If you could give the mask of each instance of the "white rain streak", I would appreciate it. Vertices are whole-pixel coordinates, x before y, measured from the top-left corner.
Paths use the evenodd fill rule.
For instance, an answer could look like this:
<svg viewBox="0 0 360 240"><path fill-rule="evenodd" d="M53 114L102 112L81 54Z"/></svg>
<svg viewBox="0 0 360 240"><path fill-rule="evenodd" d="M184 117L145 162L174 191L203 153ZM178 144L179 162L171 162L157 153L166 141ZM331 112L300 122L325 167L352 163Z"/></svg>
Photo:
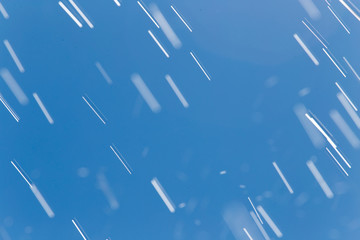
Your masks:
<svg viewBox="0 0 360 240"><path fill-rule="evenodd" d="M30 187L33 193L37 199L48 216L49 218L53 218L55 215L54 213L42 195L34 183Z"/></svg>
<svg viewBox="0 0 360 240"><path fill-rule="evenodd" d="M112 80L111 79L107 73L99 62L96 62L95 64L101 74L110 86L112 84Z"/></svg>
<svg viewBox="0 0 360 240"><path fill-rule="evenodd" d="M359 148L360 146L360 141L359 139L351 129L344 119L343 118L338 111L334 110L333 109L330 113L330 116L340 130L346 138L353 148Z"/></svg>
<svg viewBox="0 0 360 240"><path fill-rule="evenodd" d="M161 28L160 27L158 24L149 13L144 6L140 1L137 1L138 4L141 8L151 20L156 26L157 28Z"/></svg>
<svg viewBox="0 0 360 240"><path fill-rule="evenodd" d="M348 102L343 94L339 93L338 92L337 97L338 99L345 109L357 127L358 128L360 129L360 119L356 112L355 111Z"/></svg>
<svg viewBox="0 0 360 240"><path fill-rule="evenodd" d="M91 109L102 122L104 124L106 124L106 120L102 113L98 109L88 96L82 96L83 99Z"/></svg>
<svg viewBox="0 0 360 240"><path fill-rule="evenodd" d="M347 26L345 26L345 25L340 18L341 17L338 17L334 10L329 6L327 6L328 8L334 16L346 31L349 35L350 33L350 32Z"/></svg>
<svg viewBox="0 0 360 240"><path fill-rule="evenodd" d="M50 124L54 124L54 121L45 107L43 103L37 94L38 93L33 93L33 97L34 97L36 101L46 118Z"/></svg>
<svg viewBox="0 0 360 240"><path fill-rule="evenodd" d="M71 4L79 14L84 20L91 29L95 27L93 25L89 20L81 10L75 3L73 0L69 0L69 1Z"/></svg>
<svg viewBox="0 0 360 240"><path fill-rule="evenodd" d="M0 2L0 11L4 18L7 19L9 18L9 16L6 10Z"/></svg>
<svg viewBox="0 0 360 240"><path fill-rule="evenodd" d="M11 161L11 163L21 176L26 182L29 186L31 189L32 183L30 182L32 182L25 172L15 160L13 161Z"/></svg>
<svg viewBox="0 0 360 240"><path fill-rule="evenodd" d="M290 193L293 194L294 192L287 180L280 169L276 163L277 162L272 162L273 165L279 175L287 188Z"/></svg>
<svg viewBox="0 0 360 240"><path fill-rule="evenodd" d="M123 165L130 175L132 174L132 170L128 163L127 163L125 159L118 150L114 144L110 146L110 148Z"/></svg>
<svg viewBox="0 0 360 240"><path fill-rule="evenodd" d="M119 204L111 188L110 187L106 177L104 173L99 173L98 175L97 173L98 186L99 188L103 193L107 199L112 210L115 210L119 208Z"/></svg>
<svg viewBox="0 0 360 240"><path fill-rule="evenodd" d="M323 40L328 44L326 41L318 31L313 27L309 21L305 18L305 19L307 22L306 24L305 21L302 21L302 22L305 26L317 39L325 48L327 48L326 44L323 41ZM320 38L320 37L323 39L322 41ZM319 36L317 35L318 33L319 35ZM310 27L311 25L311 29Z"/></svg>
<svg viewBox="0 0 360 240"><path fill-rule="evenodd" d="M182 104L185 108L189 107L189 104L188 103L176 85L170 75L166 74L168 75L165 75L165 78L176 95Z"/></svg>
<svg viewBox="0 0 360 240"><path fill-rule="evenodd" d="M316 6L312 0L299 0L300 3L305 10L312 19L317 19L321 17L321 14L319 10Z"/></svg>
<svg viewBox="0 0 360 240"><path fill-rule="evenodd" d="M0 95L0 100L9 112L14 118L18 123L20 119L18 116L14 111L9 105L1 94Z"/></svg>
<svg viewBox="0 0 360 240"><path fill-rule="evenodd" d="M347 0L348 4L349 2L351 6L359 13L360 13L360 11L358 7L350 0Z"/></svg>
<svg viewBox="0 0 360 240"><path fill-rule="evenodd" d="M343 58L344 60L353 73L357 78L360 82L360 77L352 66L344 56Z"/></svg>
<svg viewBox="0 0 360 240"><path fill-rule="evenodd" d="M153 112L156 113L160 112L161 108L160 104L158 102L153 95L139 74L133 74L131 77L131 79L133 83L138 90L141 95L148 105Z"/></svg>
<svg viewBox="0 0 360 240"><path fill-rule="evenodd" d="M191 33L193 31L191 27L190 26L179 13L173 5L171 5L171 8L179 18L184 24L188 29Z"/></svg>
<svg viewBox="0 0 360 240"><path fill-rule="evenodd" d="M155 19L159 25L161 29L174 48L178 49L181 48L182 44L180 40L169 24L168 22L159 9L155 4L150 5L150 9Z"/></svg>
<svg viewBox="0 0 360 240"><path fill-rule="evenodd" d="M315 126L309 122L305 116L307 110L304 105L300 104L299 104L294 107L294 111L299 120L306 132L312 143L316 148L320 148L324 146L325 142L323 137L320 132L316 130Z"/></svg>
<svg viewBox="0 0 360 240"><path fill-rule="evenodd" d="M193 52L190 52L190 54L193 58L202 71L210 82L211 79L204 67L203 67Z"/></svg>
<svg viewBox="0 0 360 240"><path fill-rule="evenodd" d="M256 214L256 215L261 223L262 224L263 224L262 220L257 211L250 198L249 196L248 199L250 203Z"/></svg>
<svg viewBox="0 0 360 240"><path fill-rule="evenodd" d="M25 72L25 70L22 64L16 54L9 42L9 41L5 39L3 42L8 51L11 56L17 67L21 73Z"/></svg>
<svg viewBox="0 0 360 240"><path fill-rule="evenodd" d="M9 71L8 69L1 69L0 72L0 74L3 79L18 101L19 101L20 104L25 105L28 103L28 99L27 97L12 75Z"/></svg>
<svg viewBox="0 0 360 240"><path fill-rule="evenodd" d="M326 196L326 197L330 199L334 197L334 195L333 193L326 182L325 181L320 173L313 162L314 161L309 160L306 164L320 186L324 192Z"/></svg>
<svg viewBox="0 0 360 240"><path fill-rule="evenodd" d="M59 2L58 2L60 6L70 17L80 28L82 28L82 24L71 12L60 0Z"/></svg>
<svg viewBox="0 0 360 240"><path fill-rule="evenodd" d="M120 2L118 0L114 0L115 4L119 7L121 6Z"/></svg>
<svg viewBox="0 0 360 240"><path fill-rule="evenodd" d="M250 240L254 240L253 239L249 233L246 228L243 228L243 230L246 234Z"/></svg>
<svg viewBox="0 0 360 240"><path fill-rule="evenodd" d="M158 46L167 58L168 58L170 57L166 50L164 48L155 36L149 29L148 32L149 34Z"/></svg>
<svg viewBox="0 0 360 240"><path fill-rule="evenodd" d="M323 47L322 49L328 57L336 67L341 73L344 77L346 77L345 73L344 73L335 61L330 55Z"/></svg>
<svg viewBox="0 0 360 240"><path fill-rule="evenodd" d="M359 14L358 16L353 9L343 0L339 0L339 2L353 15L359 22L360 20Z"/></svg>
<svg viewBox="0 0 360 240"><path fill-rule="evenodd" d="M273 231L276 235L279 239L280 238L284 235L282 233L277 226L270 217L265 210L260 204L258 207L257 205L257 209L264 219L268 224Z"/></svg>
<svg viewBox="0 0 360 240"><path fill-rule="evenodd" d="M339 151L337 148L337 146L333 141L328 135L320 126L314 119L315 118L310 117L310 116L307 112L305 115L312 124L316 127L329 143L334 149L337 153L339 155L349 168L351 168L351 166L348 162Z"/></svg>
<svg viewBox="0 0 360 240"><path fill-rule="evenodd" d="M161 185L157 178L153 178L151 181L151 183L163 201L171 213L174 213L175 211L175 205L174 205L169 197Z"/></svg>
<svg viewBox="0 0 360 240"><path fill-rule="evenodd" d="M72 222L80 234L84 240L88 240L87 239L85 232L81 229L80 225L76 219L72 219Z"/></svg>
<svg viewBox="0 0 360 240"><path fill-rule="evenodd" d="M351 100L350 99L345 92L336 81L335 83L336 85L342 93L353 108L355 111L359 111L358 110Z"/></svg>
<svg viewBox="0 0 360 240"><path fill-rule="evenodd" d="M338 161L328 148L326 146L326 149L327 151L336 163L345 174L347 176L349 176L347 172L346 171Z"/></svg>
<svg viewBox="0 0 360 240"><path fill-rule="evenodd" d="M305 52L313 62L317 67L319 65L319 61L316 58L311 52L308 48L296 33L293 35L295 39Z"/></svg>
<svg viewBox="0 0 360 240"><path fill-rule="evenodd" d="M250 214L257 226L260 231L265 239L266 240L271 240L267 233L261 224L253 211L250 211Z"/></svg>

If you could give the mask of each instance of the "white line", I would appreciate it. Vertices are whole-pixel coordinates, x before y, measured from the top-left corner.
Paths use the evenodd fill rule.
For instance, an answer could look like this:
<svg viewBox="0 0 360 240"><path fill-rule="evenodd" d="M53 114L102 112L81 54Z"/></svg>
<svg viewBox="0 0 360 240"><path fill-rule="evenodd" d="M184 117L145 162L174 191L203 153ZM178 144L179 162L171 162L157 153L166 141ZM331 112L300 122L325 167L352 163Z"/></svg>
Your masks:
<svg viewBox="0 0 360 240"><path fill-rule="evenodd" d="M156 113L160 112L161 108L160 104L158 102L145 83L139 74L133 74L131 77L131 79L133 83L140 93L150 108L154 113Z"/></svg>
<svg viewBox="0 0 360 240"><path fill-rule="evenodd" d="M360 79L360 77L357 73L352 66L344 56L343 58L344 60L348 66L352 71L357 78L359 81Z"/></svg>
<svg viewBox="0 0 360 240"><path fill-rule="evenodd" d="M338 92L337 97L338 99L345 109L357 127L358 128L360 129L360 119L356 112L354 110L348 102L343 94L339 93Z"/></svg>
<svg viewBox="0 0 360 240"><path fill-rule="evenodd" d="M25 70L16 54L9 42L8 40L4 40L3 42L12 58L13 58L13 60L21 73L23 73Z"/></svg>
<svg viewBox="0 0 360 240"><path fill-rule="evenodd" d="M192 31L191 27L187 24L187 23L178 12L173 6L172 4L171 7L172 9L180 19L188 29L191 33Z"/></svg>
<svg viewBox="0 0 360 240"><path fill-rule="evenodd" d="M56 215L54 213L42 195L38 189L33 183L30 187L33 193L43 208L46 213L47 213L48 217L52 218Z"/></svg>
<svg viewBox="0 0 360 240"><path fill-rule="evenodd" d="M332 62L341 73L345 78L346 76L344 72L343 72L333 59L329 54L323 47L322 49Z"/></svg>
<svg viewBox="0 0 360 240"><path fill-rule="evenodd" d="M326 49L327 47L321 39L317 36L315 32L313 32L313 31L303 20L302 22L306 27L318 40ZM316 29L315 30L316 32Z"/></svg>
<svg viewBox="0 0 360 240"><path fill-rule="evenodd" d="M333 109L330 113L330 116L340 130L352 146L354 148L359 148L360 146L360 141L359 139L351 129L344 119L343 118L339 113L338 111L334 110Z"/></svg>
<svg viewBox="0 0 360 240"><path fill-rule="evenodd" d="M103 124L107 124L106 123L103 119L91 105L86 99L83 95L82 97L83 99L92 110L98 117L103 123ZM90 99L88 100L92 102L89 97L86 98ZM94 105L95 109L97 107L92 103ZM102 116L101 112L100 113Z"/></svg>
<svg viewBox="0 0 360 240"><path fill-rule="evenodd" d="M6 10L0 2L0 11L4 18L7 19L9 18L9 16Z"/></svg>
<svg viewBox="0 0 360 240"><path fill-rule="evenodd" d="M163 201L171 213L174 213L175 211L175 207L171 200L169 198L159 182L157 178L153 178L151 181L151 183Z"/></svg>
<svg viewBox="0 0 360 240"><path fill-rule="evenodd" d="M182 104L185 108L189 107L189 104L188 103L180 91L177 87L170 75L166 74L168 75L165 75L165 78L174 92L175 92L176 95L179 99Z"/></svg>
<svg viewBox="0 0 360 240"><path fill-rule="evenodd" d="M253 239L249 233L248 232L246 228L243 228L244 231L250 240L254 240Z"/></svg>
<svg viewBox="0 0 360 240"><path fill-rule="evenodd" d="M94 26L93 25L85 15L75 3L75 2L72 1L74 0L69 0L69 1L71 4L79 14L85 21L88 25L90 28L94 28Z"/></svg>
<svg viewBox="0 0 360 240"><path fill-rule="evenodd" d="M266 212L260 204L257 208L259 212L263 217L273 231L276 235L279 239L280 238L284 235L282 233Z"/></svg>
<svg viewBox="0 0 360 240"><path fill-rule="evenodd" d="M350 33L350 32L346 26L345 25L336 14L331 8L329 5L328 8L334 16L343 27L347 32L349 35Z"/></svg>
<svg viewBox="0 0 360 240"><path fill-rule="evenodd" d="M26 173L24 172L23 174L23 171L20 166L18 167L17 165L19 164L15 164L12 160L11 163L22 177L27 183L29 186L30 187L33 185L29 182L32 180L28 180L26 176L25 175Z"/></svg>
<svg viewBox="0 0 360 240"><path fill-rule="evenodd" d="M87 240L87 238L86 238L84 233L82 231L78 225L75 221L74 218L72 221L78 231L81 235L84 240Z"/></svg>
<svg viewBox="0 0 360 240"><path fill-rule="evenodd" d="M41 100L37 94L38 93L33 93L33 96L38 104L40 108L50 124L53 124L54 122L52 118L45 107Z"/></svg>
<svg viewBox="0 0 360 240"><path fill-rule="evenodd" d="M138 4L147 15L156 26L157 28L161 28L160 27L152 17L141 3L140 1L137 1Z"/></svg>
<svg viewBox="0 0 360 240"><path fill-rule="evenodd" d="M286 186L289 192L292 194L294 193L293 189L291 187L281 171L276 163L277 162L272 162L272 163L275 168L277 172L280 176L282 180Z"/></svg>
<svg viewBox="0 0 360 240"><path fill-rule="evenodd" d="M99 71L107 82L108 84L112 84L112 80L111 79L103 68L101 64L98 62L95 63L95 64Z"/></svg>
<svg viewBox="0 0 360 240"><path fill-rule="evenodd" d="M308 48L300 38L297 34L295 34L293 35L295 39L298 43L303 49L305 52L317 67L319 65L319 61L316 58L311 52Z"/></svg>
<svg viewBox="0 0 360 240"><path fill-rule="evenodd" d="M256 215L261 223L262 224L263 224L262 220L257 211L250 198L249 196L248 199L250 203L256 214Z"/></svg>
<svg viewBox="0 0 360 240"><path fill-rule="evenodd" d="M265 240L271 240L267 233L261 224L253 211L250 211L250 214L256 224L263 236L264 236Z"/></svg>
<svg viewBox="0 0 360 240"><path fill-rule="evenodd" d="M354 109L355 111L359 111L358 110L356 107L344 91L336 81L335 83L336 85L343 94L348 101Z"/></svg>
<svg viewBox="0 0 360 240"><path fill-rule="evenodd" d="M116 156L121 162L131 176L132 173L129 168L130 168L130 165L128 169L127 165L128 165L126 161L125 160L125 158L123 162L123 159L119 156L121 155L119 151L117 150L115 146L113 147L114 146L110 146L111 150L113 151ZM125 163L126 162L126 165Z"/></svg>
<svg viewBox="0 0 360 240"><path fill-rule="evenodd" d="M349 5L346 4L343 0L339 0L339 1L352 15L359 21L360 21L360 17L352 10L354 9L351 9Z"/></svg>
<svg viewBox="0 0 360 240"><path fill-rule="evenodd" d="M345 174L346 176L350 176L348 174L342 166L338 161L327 147L326 148L327 151L333 159Z"/></svg>
<svg viewBox="0 0 360 240"><path fill-rule="evenodd" d="M334 195L333 193L327 184L318 170L315 165L310 159L306 164L320 186L324 192L326 196L326 197L330 199L334 197Z"/></svg>
<svg viewBox="0 0 360 240"><path fill-rule="evenodd" d="M14 118L18 123L20 119L18 116L12 109L0 93L0 100L6 108Z"/></svg>
<svg viewBox="0 0 360 240"><path fill-rule="evenodd" d="M170 57L169 55L157 39L149 29L148 32L149 34L159 47L168 59Z"/></svg>
<svg viewBox="0 0 360 240"><path fill-rule="evenodd" d="M58 2L61 7L71 18L80 28L82 28L82 24L81 23L71 12L60 0L59 2Z"/></svg>
<svg viewBox="0 0 360 240"><path fill-rule="evenodd" d="M200 63L193 52L190 52L190 54L193 58L202 71L210 82L210 79L211 81L210 77Z"/></svg>
<svg viewBox="0 0 360 240"><path fill-rule="evenodd" d="M27 97L12 75L9 71L8 69L0 69L0 74L3 79L15 96L19 102L20 104L25 105L28 103L28 99Z"/></svg>
<svg viewBox="0 0 360 240"><path fill-rule="evenodd" d="M114 1L119 8L121 5L119 1L118 0L114 0Z"/></svg>

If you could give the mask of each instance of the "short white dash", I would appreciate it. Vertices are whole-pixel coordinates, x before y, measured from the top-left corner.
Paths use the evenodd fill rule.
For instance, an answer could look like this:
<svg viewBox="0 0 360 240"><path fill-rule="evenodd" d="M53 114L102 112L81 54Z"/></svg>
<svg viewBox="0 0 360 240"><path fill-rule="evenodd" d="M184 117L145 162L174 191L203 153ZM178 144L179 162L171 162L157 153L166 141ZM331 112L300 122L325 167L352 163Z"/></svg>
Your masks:
<svg viewBox="0 0 360 240"><path fill-rule="evenodd" d="M81 23L71 12L60 0L59 2L58 2L61 7L70 17L80 28L82 28L82 24Z"/></svg>
<svg viewBox="0 0 360 240"><path fill-rule="evenodd" d="M185 108L189 107L189 104L188 103L176 85L170 75L166 74L168 75L165 75L165 78L176 95L179 99L182 104Z"/></svg>
<svg viewBox="0 0 360 240"><path fill-rule="evenodd" d="M103 116L99 110L98 110L94 110L98 108L92 103L92 102L89 97L85 96L87 97L82 96L83 99L91 109L102 122L104 124L106 124L106 121L100 116ZM99 111L99 114L98 112Z"/></svg>
<svg viewBox="0 0 360 240"><path fill-rule="evenodd" d="M323 47L322 49L328 57L336 67L341 73L345 78L346 76L345 74L338 65L330 55Z"/></svg>
<svg viewBox="0 0 360 240"><path fill-rule="evenodd" d="M33 193L41 205L48 216L49 218L53 218L55 215L54 213L46 201L43 196L38 189L35 184L32 184L30 187Z"/></svg>
<svg viewBox="0 0 360 240"><path fill-rule="evenodd" d="M248 199L250 203L256 214L256 215L258 218L261 224L263 224L262 220L257 211L250 198L249 196Z"/></svg>
<svg viewBox="0 0 360 240"><path fill-rule="evenodd" d="M295 34L293 35L295 39L298 43L303 49L305 52L313 62L316 66L320 64L319 63L315 56L314 56L308 48L300 38L297 34Z"/></svg>
<svg viewBox="0 0 360 240"><path fill-rule="evenodd" d="M0 100L9 112L14 118L18 123L20 119L18 116L14 111L9 105L1 94L0 95Z"/></svg>
<svg viewBox="0 0 360 240"><path fill-rule="evenodd" d="M0 2L0 11L4 18L7 19L9 18L9 16L6 10Z"/></svg>
<svg viewBox="0 0 360 240"><path fill-rule="evenodd" d="M3 40L4 44L12 58L18 68L21 73L25 72L25 70L19 59L16 54L9 42L8 40Z"/></svg>
<svg viewBox="0 0 360 240"><path fill-rule="evenodd" d="M112 80L111 79L107 73L99 62L96 62L95 64L101 74L107 82L108 84L112 84Z"/></svg>
<svg viewBox="0 0 360 240"><path fill-rule="evenodd" d="M356 107L344 91L336 81L335 83L336 85L348 101L352 107L353 107L355 111L359 111L358 110Z"/></svg>
<svg viewBox="0 0 360 240"><path fill-rule="evenodd" d="M121 6L120 2L118 1L120 0L114 0L115 4L119 7Z"/></svg>
<svg viewBox="0 0 360 240"><path fill-rule="evenodd" d="M153 178L151 181L151 183L163 201L171 213L174 213L175 211L175 207L174 205L168 196L163 188L159 182L157 178Z"/></svg>
<svg viewBox="0 0 360 240"><path fill-rule="evenodd" d="M345 174L347 176L349 176L347 172L346 171L338 161L327 147L326 148L327 151L336 163Z"/></svg>
<svg viewBox="0 0 360 240"><path fill-rule="evenodd" d="M308 160L306 164L320 186L324 192L326 196L326 197L330 199L334 197L334 195L333 193L327 184L318 170L313 162L314 161Z"/></svg>
<svg viewBox="0 0 360 240"><path fill-rule="evenodd" d="M190 52L190 54L193 58L202 71L210 82L211 79L209 75L208 75L203 66L202 66L197 58L193 52Z"/></svg>
<svg viewBox="0 0 360 240"><path fill-rule="evenodd" d="M344 56L343 58L344 60L353 73L357 78L360 82L360 77L352 66Z"/></svg>
<svg viewBox="0 0 360 240"><path fill-rule="evenodd" d="M145 8L141 2L139 1L137 1L138 4L147 15L156 26L157 28L161 28L160 27L158 24L149 13Z"/></svg>
<svg viewBox="0 0 360 240"><path fill-rule="evenodd" d="M191 27L189 25L178 12L172 4L171 7L173 11L174 11L179 18L184 24L188 29L191 33L193 31Z"/></svg>
<svg viewBox="0 0 360 240"><path fill-rule="evenodd" d="M254 240L253 239L249 233L246 228L243 228L243 230L246 234L250 240Z"/></svg>
<svg viewBox="0 0 360 240"><path fill-rule="evenodd" d="M113 152L123 165L130 175L132 174L132 170L128 163L127 163L125 159L117 149L115 145L111 145L110 147Z"/></svg>
<svg viewBox="0 0 360 240"><path fill-rule="evenodd" d="M52 118L49 113L45 107L43 103L37 94L38 93L33 93L33 96L38 104L43 113L50 124L53 124L54 122Z"/></svg>
<svg viewBox="0 0 360 240"><path fill-rule="evenodd" d="M257 208L259 212L267 223L276 235L279 239L280 238L284 235L282 233L270 217L262 206L259 205Z"/></svg>
<svg viewBox="0 0 360 240"><path fill-rule="evenodd" d="M88 25L90 28L94 28L93 24L89 21L89 20L81 10L75 3L73 0L69 0L69 1L71 4L79 14L84 20Z"/></svg>
<svg viewBox="0 0 360 240"><path fill-rule="evenodd" d="M346 31L349 35L350 33L350 31L349 30L342 21L337 15L333 9L332 11L332 9L329 5L328 8L334 16Z"/></svg>
<svg viewBox="0 0 360 240"><path fill-rule="evenodd" d="M28 99L27 97L12 75L9 71L8 69L0 69L0 74L3 79L15 96L19 102L20 104L25 105L28 103Z"/></svg>
<svg viewBox="0 0 360 240"><path fill-rule="evenodd" d="M160 43L158 40L150 30L148 30L149 35L150 35L155 42L165 55L168 59L170 57L166 50L164 48Z"/></svg>
<svg viewBox="0 0 360 240"><path fill-rule="evenodd" d="M284 183L290 193L293 194L294 192L290 185L281 171L276 163L277 162L274 162L272 163L274 167Z"/></svg>

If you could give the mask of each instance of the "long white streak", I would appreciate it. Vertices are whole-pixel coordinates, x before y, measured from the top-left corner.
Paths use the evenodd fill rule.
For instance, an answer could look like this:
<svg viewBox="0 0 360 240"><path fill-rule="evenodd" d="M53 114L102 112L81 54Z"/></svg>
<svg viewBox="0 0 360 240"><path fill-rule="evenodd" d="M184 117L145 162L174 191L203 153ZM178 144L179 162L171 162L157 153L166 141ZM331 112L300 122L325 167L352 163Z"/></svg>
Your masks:
<svg viewBox="0 0 360 240"><path fill-rule="evenodd" d="M202 71L210 82L211 79L209 75L208 75L203 66L202 66L193 52L190 52L190 54L193 58Z"/></svg>
<svg viewBox="0 0 360 240"><path fill-rule="evenodd" d="M350 31L349 30L341 20L331 8L329 5L328 8L334 16L343 27L346 31L349 35L350 33Z"/></svg>
<svg viewBox="0 0 360 240"><path fill-rule="evenodd" d="M34 183L30 187L33 193L45 211L50 218L52 218L56 215L54 213L42 195Z"/></svg>
<svg viewBox="0 0 360 240"><path fill-rule="evenodd" d="M97 112L86 99L83 95L82 97L83 99L91 109L98 117L102 122L104 124L106 124L105 120L100 116L100 114L103 115L100 113L101 114L97 113ZM89 97L86 98L89 98L89 101L92 102ZM92 103L92 106L93 104L96 109L96 106Z"/></svg>
<svg viewBox="0 0 360 240"><path fill-rule="evenodd" d="M347 172L346 171L338 161L327 147L326 148L327 151L336 163L341 169L345 174L347 176L349 176Z"/></svg>
<svg viewBox="0 0 360 240"><path fill-rule="evenodd" d="M119 8L121 5L119 1L118 0L114 0L114 1Z"/></svg>
<svg viewBox="0 0 360 240"><path fill-rule="evenodd" d="M176 85L170 75L166 74L168 75L165 75L165 78L176 95L179 99L182 104L185 108L189 107L189 104L188 103Z"/></svg>
<svg viewBox="0 0 360 240"><path fill-rule="evenodd" d="M79 14L84 20L88 25L90 28L94 28L93 24L89 21L89 20L81 10L75 3L73 0L69 0L69 1L71 4Z"/></svg>
<svg viewBox="0 0 360 240"><path fill-rule="evenodd" d="M3 79L15 96L19 102L20 104L25 105L28 103L28 99L27 97L12 75L9 71L8 69L0 69L0 74Z"/></svg>
<svg viewBox="0 0 360 240"><path fill-rule="evenodd" d="M358 110L356 107L344 91L336 81L335 83L336 85L348 101L354 109L355 111L359 111Z"/></svg>
<svg viewBox="0 0 360 240"><path fill-rule="evenodd" d="M337 153L339 155L349 168L351 168L351 166L348 162L339 151L337 148L337 146L333 141L328 135L320 126L307 112L305 115L308 119L320 132L326 139L329 143L334 149Z"/></svg>
<svg viewBox="0 0 360 240"><path fill-rule="evenodd" d="M138 4L147 15L156 26L157 28L161 28L160 27L158 24L152 17L145 8L140 1L137 1Z"/></svg>
<svg viewBox="0 0 360 240"><path fill-rule="evenodd" d="M350 0L347 0L354 9L359 13L360 13L360 11L358 7Z"/></svg>
<svg viewBox="0 0 360 240"><path fill-rule="evenodd" d="M330 116L340 130L352 146L354 148L359 148L360 146L360 141L359 139L351 129L344 119L343 118L339 113L338 111L334 110L333 109L330 113Z"/></svg>
<svg viewBox="0 0 360 240"><path fill-rule="evenodd" d="M153 178L151 181L151 183L163 201L171 213L174 213L175 211L175 207L174 205L167 195L165 191L162 187L157 178Z"/></svg>
<svg viewBox="0 0 360 240"><path fill-rule="evenodd" d="M169 55L164 48L157 39L154 35L149 29L148 32L149 34L155 42L165 55L168 59L170 57Z"/></svg>
<svg viewBox="0 0 360 240"><path fill-rule="evenodd" d="M360 119L356 112L355 111L348 102L343 94L339 93L338 92L337 97L338 99L345 109L357 127L358 128L360 129Z"/></svg>
<svg viewBox="0 0 360 240"><path fill-rule="evenodd" d="M131 169L130 166L128 168L128 164L123 157L120 157L121 154L120 153L115 146L110 146L111 150L113 151L116 156L121 162L131 176L132 172L129 170Z"/></svg>
<svg viewBox="0 0 360 240"><path fill-rule="evenodd" d="M171 7L173 11L174 11L179 18L184 24L188 29L191 33L192 31L192 30L190 26L188 24L178 12L172 4Z"/></svg>
<svg viewBox="0 0 360 240"><path fill-rule="evenodd" d="M15 164L12 160L11 163L22 177L26 182L29 186L30 187L33 185L29 182L32 181L25 176L26 174L22 169L20 166L16 166L19 164Z"/></svg>
<svg viewBox="0 0 360 240"><path fill-rule="evenodd" d="M306 27L318 40L326 49L327 47L325 44L317 35L303 20L302 22Z"/></svg>
<svg viewBox="0 0 360 240"><path fill-rule="evenodd" d="M80 234L84 240L87 240L86 236L85 238L85 233L83 233L83 232L73 218L72 222Z"/></svg>
<svg viewBox="0 0 360 240"><path fill-rule="evenodd" d="M291 187L281 171L276 163L277 162L274 162L272 163L277 172L280 176L282 180L286 186L289 192L292 194L294 193L293 189Z"/></svg>
<svg viewBox="0 0 360 240"><path fill-rule="evenodd" d="M257 208L259 212L265 220L276 235L279 239L280 238L284 235L282 233L276 225L269 216L265 210L260 204L258 207L257 205Z"/></svg>
<svg viewBox="0 0 360 240"><path fill-rule="evenodd" d="M133 74L131 77L131 79L133 83L140 93L150 108L154 113L156 113L160 112L161 108L160 104L158 102L149 89L139 74Z"/></svg>
<svg viewBox="0 0 360 240"><path fill-rule="evenodd" d="M6 10L0 2L0 11L4 18L7 19L9 18L9 16Z"/></svg>
<svg viewBox="0 0 360 240"><path fill-rule="evenodd" d="M98 62L95 63L95 64L99 71L107 82L108 84L112 84L112 80L111 79L103 68L101 64Z"/></svg>
<svg viewBox="0 0 360 240"><path fill-rule="evenodd" d="M360 82L360 77L357 73L352 66L344 56L343 58L344 60L353 73L357 78Z"/></svg>
<svg viewBox="0 0 360 240"><path fill-rule="evenodd" d="M315 165L310 159L306 164L320 186L324 192L326 196L326 197L330 199L334 197L334 195L333 193L327 184L318 170Z"/></svg>
<svg viewBox="0 0 360 240"><path fill-rule="evenodd" d="M263 236L264 236L265 240L271 240L267 233L261 224L253 211L251 211L250 214L256 224Z"/></svg>
<svg viewBox="0 0 360 240"><path fill-rule="evenodd" d="M293 35L295 39L298 43L303 49L305 52L317 67L319 65L319 61L316 58L311 52L308 48L300 38L297 34L295 34Z"/></svg>
<svg viewBox="0 0 360 240"><path fill-rule="evenodd" d="M349 5L343 0L339 0L339 1L352 15L359 21L360 21L360 17L352 10L354 9L351 9Z"/></svg>
<svg viewBox="0 0 360 240"><path fill-rule="evenodd" d="M324 48L322 48L322 49L332 62L341 73L345 78L346 76L344 72L343 72L334 60Z"/></svg>
<svg viewBox="0 0 360 240"><path fill-rule="evenodd" d="M38 93L33 93L33 96L38 104L40 108L50 124L53 124L54 122L52 118L45 107L41 100L37 94Z"/></svg>
<svg viewBox="0 0 360 240"><path fill-rule="evenodd" d="M256 214L256 215L261 223L262 224L263 224L262 220L257 211L250 198L249 196L248 199L250 203Z"/></svg>
<svg viewBox="0 0 360 240"><path fill-rule="evenodd" d="M81 23L71 12L60 0L59 2L58 2L61 7L71 18L80 28L82 28L82 24Z"/></svg>
<svg viewBox="0 0 360 240"><path fill-rule="evenodd" d="M5 39L3 42L4 42L4 44L12 58L18 68L21 73L23 73L25 70L19 59L16 54L9 42L9 41Z"/></svg>
<svg viewBox="0 0 360 240"><path fill-rule="evenodd" d="M246 228L243 228L244 231L250 240L254 240L253 239L249 233Z"/></svg>
<svg viewBox="0 0 360 240"><path fill-rule="evenodd" d="M9 112L14 118L18 123L20 119L18 116L12 109L0 93L0 100Z"/></svg>

